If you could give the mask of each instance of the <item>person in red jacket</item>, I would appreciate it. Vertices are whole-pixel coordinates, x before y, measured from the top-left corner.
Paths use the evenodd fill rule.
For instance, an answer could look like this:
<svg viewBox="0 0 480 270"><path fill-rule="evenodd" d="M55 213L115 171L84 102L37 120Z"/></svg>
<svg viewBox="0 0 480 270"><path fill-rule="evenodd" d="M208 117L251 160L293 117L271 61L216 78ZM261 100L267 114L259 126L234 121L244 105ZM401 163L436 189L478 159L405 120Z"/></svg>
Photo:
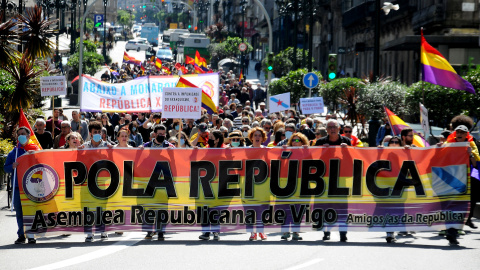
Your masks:
<svg viewBox="0 0 480 270"><path fill-rule="evenodd" d="M363 144L361 140L357 137L353 135L353 127L350 125L345 125L343 129L343 134L340 134L350 139L351 141L352 146L357 147L363 147Z"/></svg>

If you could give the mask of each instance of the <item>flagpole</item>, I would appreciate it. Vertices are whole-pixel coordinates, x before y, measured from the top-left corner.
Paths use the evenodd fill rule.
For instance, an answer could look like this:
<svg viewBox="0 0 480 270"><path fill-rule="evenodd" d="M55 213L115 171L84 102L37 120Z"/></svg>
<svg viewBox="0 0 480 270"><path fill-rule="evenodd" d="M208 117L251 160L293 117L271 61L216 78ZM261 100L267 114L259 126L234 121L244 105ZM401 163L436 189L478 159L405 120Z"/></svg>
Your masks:
<svg viewBox="0 0 480 270"><path fill-rule="evenodd" d="M52 96L52 139L56 138L55 137L54 132L55 125L54 114L55 105L54 102L55 101L54 97L56 96Z"/></svg>
<svg viewBox="0 0 480 270"><path fill-rule="evenodd" d="M12 199L11 212L13 212L14 208L14 201L15 191L16 175L16 170L17 170L15 167L14 171L12 183ZM18 144L17 144L15 156L15 161L13 162L16 162L18 154Z"/></svg>
<svg viewBox="0 0 480 270"><path fill-rule="evenodd" d="M425 107L424 94L424 81L422 78L422 105L423 103ZM423 27L421 27L421 35L423 38ZM421 64L422 62L421 56L422 54L420 51L420 60ZM423 78L423 73L422 76Z"/></svg>
<svg viewBox="0 0 480 270"><path fill-rule="evenodd" d="M393 136L396 136L395 132L390 120L390 116L388 114L386 110L386 106L384 105L383 104L385 114L387 115L387 119L389 124L392 131Z"/></svg>

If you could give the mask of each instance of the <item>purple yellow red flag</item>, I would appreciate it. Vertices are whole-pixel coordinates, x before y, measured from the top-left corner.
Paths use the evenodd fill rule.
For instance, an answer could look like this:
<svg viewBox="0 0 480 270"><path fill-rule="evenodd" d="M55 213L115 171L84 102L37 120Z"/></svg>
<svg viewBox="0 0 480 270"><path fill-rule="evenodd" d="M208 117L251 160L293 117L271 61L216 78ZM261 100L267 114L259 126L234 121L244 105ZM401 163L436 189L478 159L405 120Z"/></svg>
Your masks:
<svg viewBox="0 0 480 270"><path fill-rule="evenodd" d="M202 88L202 108L206 109L209 114L217 113L217 109L210 95L206 93L204 87L200 87ZM196 88L200 88L181 76L179 80L177 83L176 87L189 88L187 87Z"/></svg>
<svg viewBox="0 0 480 270"><path fill-rule="evenodd" d="M421 54L422 76L423 81L442 86L459 90L463 90L474 94L475 91L471 83L467 81L460 76L456 72L450 64L443 55L430 45L426 40L423 35L423 29L421 32Z"/></svg>
<svg viewBox="0 0 480 270"><path fill-rule="evenodd" d="M400 118L391 111L388 108L384 107L386 113L388 117L392 131L394 135L400 135L401 131L405 128L411 128L411 127ZM413 144L419 147L425 147L430 145L416 132L416 131L412 129L413 131L414 136L413 140Z"/></svg>
<svg viewBox="0 0 480 270"><path fill-rule="evenodd" d="M124 51L123 61L124 63L133 64L138 66L141 65L141 61L136 59L135 58L130 56L125 52Z"/></svg>
<svg viewBox="0 0 480 270"><path fill-rule="evenodd" d="M185 63L188 64L194 65L195 64L195 60L192 58L188 56L186 56Z"/></svg>

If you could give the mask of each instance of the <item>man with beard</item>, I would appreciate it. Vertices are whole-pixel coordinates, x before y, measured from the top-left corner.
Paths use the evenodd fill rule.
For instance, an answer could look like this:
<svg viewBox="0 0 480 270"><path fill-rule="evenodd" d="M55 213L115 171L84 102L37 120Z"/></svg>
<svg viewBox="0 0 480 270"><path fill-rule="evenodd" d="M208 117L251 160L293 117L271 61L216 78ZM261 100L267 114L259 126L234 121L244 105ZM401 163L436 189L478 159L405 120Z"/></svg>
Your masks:
<svg viewBox="0 0 480 270"><path fill-rule="evenodd" d="M409 128L404 128L401 132L401 137L403 145L406 146L415 147L415 145L413 145L413 137L414 139L413 129Z"/></svg>

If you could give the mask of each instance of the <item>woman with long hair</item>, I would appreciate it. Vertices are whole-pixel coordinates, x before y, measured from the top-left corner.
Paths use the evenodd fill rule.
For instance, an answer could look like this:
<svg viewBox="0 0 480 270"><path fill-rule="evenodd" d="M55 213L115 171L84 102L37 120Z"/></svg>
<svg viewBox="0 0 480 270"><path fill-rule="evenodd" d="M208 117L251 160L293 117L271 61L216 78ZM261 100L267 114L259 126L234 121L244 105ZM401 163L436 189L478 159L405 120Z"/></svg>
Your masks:
<svg viewBox="0 0 480 270"><path fill-rule="evenodd" d="M109 120L108 114L104 113L101 116L101 120L102 126L106 128L107 130L107 137L109 137L109 139L113 141L114 139L114 128L111 124Z"/></svg>

